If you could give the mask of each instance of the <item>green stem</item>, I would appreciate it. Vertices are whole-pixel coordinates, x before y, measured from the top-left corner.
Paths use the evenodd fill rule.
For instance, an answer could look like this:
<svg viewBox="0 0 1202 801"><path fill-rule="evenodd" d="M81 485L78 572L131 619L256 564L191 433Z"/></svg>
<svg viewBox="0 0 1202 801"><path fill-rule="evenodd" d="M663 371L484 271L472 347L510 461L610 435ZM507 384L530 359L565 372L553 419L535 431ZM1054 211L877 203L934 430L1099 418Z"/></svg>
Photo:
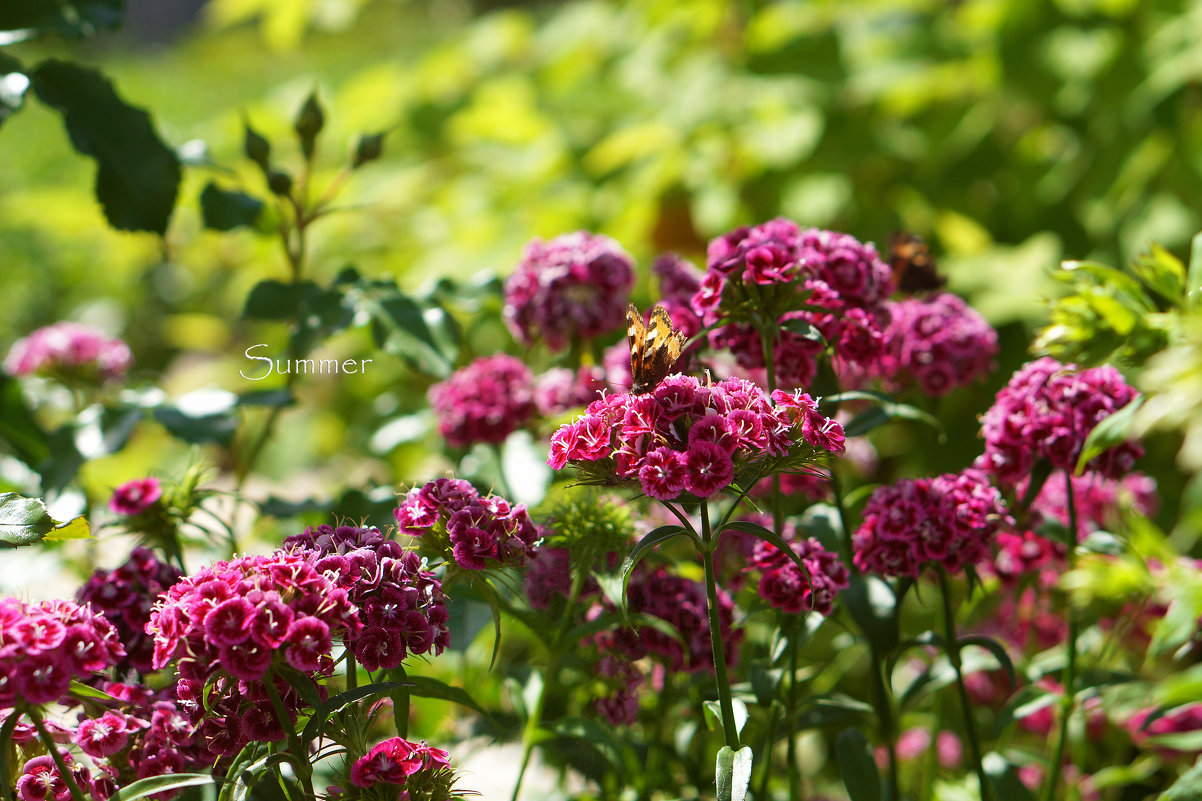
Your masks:
<svg viewBox="0 0 1202 801"><path fill-rule="evenodd" d="M48 751L68 788L73 801L85 801L85 798L74 777L58 749L57 745L45 727L41 717L35 709L29 708L28 714L42 741Z"/></svg>
<svg viewBox="0 0 1202 801"><path fill-rule="evenodd" d="M496 467L497 485L503 495L508 499L512 500L510 487L505 476L501 446L499 443L493 443L489 446L495 459Z"/></svg>
<svg viewBox="0 0 1202 801"><path fill-rule="evenodd" d="M20 713L15 709L10 709L4 723L0 728L0 797L5 801L13 801L13 783L10 777L9 755L12 750L12 735L20 718Z"/></svg>
<svg viewBox="0 0 1202 801"><path fill-rule="evenodd" d="M707 594L707 608L717 688L721 708L726 745L736 752L740 749L738 732L735 724L732 698L727 673L717 596L716 577L714 562L714 552L719 538L710 530L707 501L701 500L702 542L703 546L701 550Z"/></svg>
<svg viewBox="0 0 1202 801"><path fill-rule="evenodd" d="M875 706L883 738L887 747L888 799L895 801L901 799L896 748L897 732L892 707L892 701L884 677L884 662L875 646L870 645L871 671L876 702Z"/></svg>
<svg viewBox="0 0 1202 801"><path fill-rule="evenodd" d="M939 578L945 628L944 647L955 673L957 690L960 700L969 750L978 779L982 801L992 801L991 788L983 767L981 748L972 707L967 692L963 677L959 643L956 630L954 613L951 602L951 594L946 570L941 566L937 570ZM933 733L932 738L936 737L938 733Z"/></svg>
<svg viewBox="0 0 1202 801"><path fill-rule="evenodd" d="M511 797L512 801L518 801L523 781L533 752L534 738L540 726L546 698L551 695L556 684L559 664L563 654L564 645L563 640L568 631L574 615L575 606L589 574L585 566L578 565L563 613L550 642L548 660L544 675L543 685L538 694L534 708L530 713L523 730L523 751L519 770Z"/></svg>
<svg viewBox="0 0 1202 801"><path fill-rule="evenodd" d="M762 754L761 760L763 764L759 793L753 797L757 798L770 799L769 790L770 781L772 777L771 762L777 722L779 715L779 706L774 703L771 707L762 746L760 750Z"/></svg>
<svg viewBox="0 0 1202 801"><path fill-rule="evenodd" d="M300 740L283 704L280 694L275 685L275 672L268 672L263 681L263 686L275 713L285 733L297 776L305 793L305 798L310 799L314 797L312 782L312 766L309 761L309 756Z"/></svg>
<svg viewBox="0 0 1202 801"><path fill-rule="evenodd" d="M394 691L392 696L394 720L394 727L398 736L404 739L408 739L408 732L411 698L408 687L401 687ZM399 665L393 669L393 676L396 681L407 682L407 674L403 667Z"/></svg>
<svg viewBox="0 0 1202 801"><path fill-rule="evenodd" d="M1059 728L1053 752L1053 759L1043 794L1044 801L1052 801L1061 776L1069 732L1069 721L1074 709L1079 629L1079 622L1069 599L1066 603L1068 630L1066 662L1064 677L1064 695L1061 701ZM1078 531L1078 519L1071 473L1064 469L1069 522L1066 537L1066 569L1070 572L1075 569Z"/></svg>
<svg viewBox="0 0 1202 801"><path fill-rule="evenodd" d="M357 665L357 661L352 651L346 650L346 681L347 689L354 689L358 687Z"/></svg>
<svg viewBox="0 0 1202 801"><path fill-rule="evenodd" d="M787 770L789 778L789 801L798 801L801 797L801 786L796 743L796 712L798 701L798 683L797 678L799 645L798 640L800 635L802 616L796 615L789 638L789 683L786 704L786 715L789 734L787 745Z"/></svg>

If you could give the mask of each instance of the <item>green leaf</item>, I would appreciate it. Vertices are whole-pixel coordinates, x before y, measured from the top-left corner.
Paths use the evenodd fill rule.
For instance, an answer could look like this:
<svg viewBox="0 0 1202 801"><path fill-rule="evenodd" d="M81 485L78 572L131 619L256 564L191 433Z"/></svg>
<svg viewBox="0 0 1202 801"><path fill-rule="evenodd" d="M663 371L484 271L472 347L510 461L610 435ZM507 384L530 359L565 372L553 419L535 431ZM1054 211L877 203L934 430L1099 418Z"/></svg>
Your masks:
<svg viewBox="0 0 1202 801"><path fill-rule="evenodd" d="M850 728L841 732L836 742L836 753L840 774L851 801L881 801L881 788L879 774L868 741L862 732L855 728Z"/></svg>
<svg viewBox="0 0 1202 801"><path fill-rule="evenodd" d="M95 193L111 226L121 230L165 233L174 207L182 170L175 152L160 140L147 112L124 103L115 92L109 80L96 71L65 62L51 59L41 63L30 77L35 92L41 101L60 113L73 145L80 153L93 157L97 164Z"/></svg>
<svg viewBox="0 0 1202 801"><path fill-rule="evenodd" d="M982 766L989 781L993 788L995 797L1009 801L1034 801L1034 795L1021 780L1015 767L1001 755L996 752L989 752L982 757Z"/></svg>
<svg viewBox="0 0 1202 801"><path fill-rule="evenodd" d="M875 709L869 704L841 693L831 693L808 697L805 702L806 707L797 717L793 727L795 731L832 726L845 726L851 723L870 722L875 714ZM777 737L787 737L787 732L782 729Z"/></svg>
<svg viewBox="0 0 1202 801"><path fill-rule="evenodd" d="M1157 801L1202 801L1202 757L1200 757L1189 770L1182 774L1165 792L1158 796Z"/></svg>
<svg viewBox="0 0 1202 801"><path fill-rule="evenodd" d="M728 746L724 746L717 754L715 775L718 801L745 801L750 783L753 763L753 750L747 745L736 752Z"/></svg>
<svg viewBox="0 0 1202 801"><path fill-rule="evenodd" d="M313 281L303 281L296 283L285 283L269 279L258 283L251 289L243 310L243 317L247 319L283 321L299 316L306 302L324 291Z"/></svg>
<svg viewBox="0 0 1202 801"><path fill-rule="evenodd" d="M70 683L69 695L73 698L84 700L84 699L108 702L120 702L117 698L100 690L84 684L73 679Z"/></svg>
<svg viewBox="0 0 1202 801"><path fill-rule="evenodd" d="M40 31L52 31L62 35L75 38L93 35L100 30L118 28L124 19L124 0L5 0L0 5L0 31L13 31L23 29L34 29Z"/></svg>
<svg viewBox="0 0 1202 801"><path fill-rule="evenodd" d="M964 646L975 646L983 648L993 655L1005 672L1009 681L1011 690L1017 687L1017 680L1015 668L1005 647L1002 643L983 635L972 635L959 637L959 646L962 650Z"/></svg>
<svg viewBox="0 0 1202 801"><path fill-rule="evenodd" d="M1154 291L1173 304L1178 305L1181 301L1186 278L1185 266L1174 256L1159 244L1153 243L1149 251L1136 260L1132 267L1133 272Z"/></svg>
<svg viewBox="0 0 1202 801"><path fill-rule="evenodd" d="M217 443L223 445L229 445L237 429L237 418L228 412L216 412L208 414L196 414L182 410L175 406L161 406L153 410L153 417L178 439L193 444Z"/></svg>
<svg viewBox="0 0 1202 801"><path fill-rule="evenodd" d="M850 577L849 587L841 593L840 599L847 608L858 626L875 650L882 654L888 653L897 643L899 638L895 596L889 585L876 576L861 574Z"/></svg>
<svg viewBox="0 0 1202 801"><path fill-rule="evenodd" d="M344 691L329 698L314 710L301 735L302 742L310 742L316 738L328 717L349 704L369 699L374 700L388 695L397 688L409 686L407 682L384 682L365 685Z"/></svg>
<svg viewBox="0 0 1202 801"><path fill-rule="evenodd" d="M761 525L746 521L735 521L728 524L728 527L754 536L773 545L781 553L791 559L806 578L807 584L811 583L810 573L801 556L794 551L784 539L771 530Z"/></svg>
<svg viewBox="0 0 1202 801"><path fill-rule="evenodd" d="M50 516L43 501L39 499L27 498L11 492L0 494L0 543L14 547L31 545L44 539L79 539L88 537L87 521L80 517L66 523L61 523Z"/></svg>
<svg viewBox="0 0 1202 801"><path fill-rule="evenodd" d="M270 159L271 147L269 141L255 130L250 124L248 119L244 123L244 135L243 148L245 156L259 166L266 175L270 170Z"/></svg>
<svg viewBox="0 0 1202 801"><path fill-rule="evenodd" d="M315 155L317 138L324 126L324 114L317 97L316 90L307 97L294 122L294 128L300 141L303 155L307 161L311 161Z"/></svg>
<svg viewBox="0 0 1202 801"><path fill-rule="evenodd" d="M403 360L416 371L439 378L444 378L452 372L453 360L443 351L425 318L423 309L412 299L401 293L394 283L359 296L359 305L370 315L374 339L379 347Z"/></svg>
<svg viewBox="0 0 1202 801"><path fill-rule="evenodd" d="M408 692L414 696L450 701L470 709L486 717L490 717L489 713L470 695L466 689L452 686L432 677L407 675Z"/></svg>
<svg viewBox="0 0 1202 801"><path fill-rule="evenodd" d="M1143 404L1146 396L1140 395L1125 406L1102 420L1092 429L1086 439L1075 469L1076 475L1081 475L1088 463L1109 449L1130 439L1133 420L1138 410Z"/></svg>
<svg viewBox="0 0 1202 801"><path fill-rule="evenodd" d="M703 709L706 719L708 728L712 731L722 731L723 727L721 703L719 700L706 700L703 705ZM741 734L749 716L748 710L745 703L738 698L732 698L732 707L736 731Z"/></svg>
<svg viewBox="0 0 1202 801"><path fill-rule="evenodd" d="M854 417L844 428L846 436L860 436L885 423L896 419L917 421L925 423L937 432L941 443L946 440L946 432L941 421L933 415L912 405L897 402L880 393L864 391L847 391L821 398L821 405L838 404L846 401L859 400L872 401L874 405Z"/></svg>
<svg viewBox="0 0 1202 801"><path fill-rule="evenodd" d="M229 231L241 226L254 227L257 222L265 204L260 200L243 192L223 189L210 180L206 185L200 196L203 223L206 228L221 231Z"/></svg>
<svg viewBox="0 0 1202 801"><path fill-rule="evenodd" d="M386 133L382 132L374 134L362 134L357 141L351 165L351 169L357 169L365 164L380 158L382 154L383 142Z"/></svg>
<svg viewBox="0 0 1202 801"><path fill-rule="evenodd" d="M50 447L47 433L40 427L26 403L19 384L15 379L0 373L0 440L9 444L17 457L29 467L35 468L50 456Z"/></svg>
<svg viewBox="0 0 1202 801"><path fill-rule="evenodd" d="M247 793L248 774L246 767L256 761L258 753L263 746L255 740L245 746L236 756L226 771L227 781L223 782L217 797L217 801L242 801ZM233 781L229 780L233 776Z"/></svg>
<svg viewBox="0 0 1202 801"><path fill-rule="evenodd" d="M636 565L652 550L663 543L678 536L685 535L689 532L680 525L665 525L652 530L639 541L625 557L621 566L619 573L621 577L621 595L619 608L625 621L630 625L630 621L627 606L627 588L631 574Z"/></svg>
<svg viewBox="0 0 1202 801"><path fill-rule="evenodd" d="M112 795L108 801L132 801L162 792L188 787L215 784L214 778L208 774L188 773L155 776L133 782Z"/></svg>

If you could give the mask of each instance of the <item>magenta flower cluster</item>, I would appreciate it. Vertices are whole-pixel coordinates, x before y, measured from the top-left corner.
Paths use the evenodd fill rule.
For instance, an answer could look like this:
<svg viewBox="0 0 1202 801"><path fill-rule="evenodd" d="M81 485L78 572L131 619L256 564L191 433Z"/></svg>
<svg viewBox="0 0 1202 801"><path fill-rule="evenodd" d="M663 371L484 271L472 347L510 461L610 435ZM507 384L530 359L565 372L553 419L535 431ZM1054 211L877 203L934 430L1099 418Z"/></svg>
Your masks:
<svg viewBox="0 0 1202 801"><path fill-rule="evenodd" d="M432 571L424 570L420 558L414 551L406 551L398 542L386 539L377 528L323 525L285 539L283 548L312 550L319 555L313 567L335 580L339 587L347 591L363 625L361 632L347 635L347 644L359 662L368 670L398 667L410 654L441 653L449 643L448 615L441 583Z"/></svg>
<svg viewBox="0 0 1202 801"><path fill-rule="evenodd" d="M159 481L152 477L128 481L115 489L108 506L116 515L131 516L140 514L148 509L162 497L162 488Z"/></svg>
<svg viewBox="0 0 1202 801"><path fill-rule="evenodd" d="M125 342L88 326L71 322L60 322L37 330L13 344L3 364L4 371L15 377L44 373L80 378L94 377L103 380L120 377L125 374L133 363L132 353Z"/></svg>
<svg viewBox="0 0 1202 801"><path fill-rule="evenodd" d="M815 539L790 537L787 541L792 551L801 558L806 568L805 574L789 556L770 543L756 541L747 571L759 571L761 575L757 586L758 594L772 606L792 614L813 611L825 616L831 614L834 601L838 593L849 586L849 571L836 554L828 551Z"/></svg>
<svg viewBox="0 0 1202 801"><path fill-rule="evenodd" d="M993 406L983 415L981 433L985 440L985 451L975 464L991 473L1000 484L1012 486L1028 475L1036 463L1045 460L1053 467L1074 471L1087 436L1099 422L1130 403L1138 393L1128 385L1117 370L1109 366L1085 369L1044 357L1023 366L997 394ZM1110 478L1118 478L1131 471L1135 460L1144 454L1142 447L1134 441L1128 441L1108 450L1091 461L1086 468Z"/></svg>
<svg viewBox="0 0 1202 801"><path fill-rule="evenodd" d="M505 281L503 317L516 338L526 346L541 337L552 350L561 350L573 340L590 340L624 327L626 307L635 278L632 259L613 239L579 230L547 241L537 238L527 243L516 271Z"/></svg>
<svg viewBox="0 0 1202 801"><path fill-rule="evenodd" d="M407 801L441 801L450 797L449 791L454 780L448 751L429 746L425 741L414 743L399 737L395 737L375 745L369 752L352 763L350 769L350 781L355 788L369 789L381 785L390 785L387 797Z"/></svg>
<svg viewBox="0 0 1202 801"><path fill-rule="evenodd" d="M537 410L534 397L534 377L522 361L505 353L491 356L478 358L469 365L453 373L449 378L430 387L428 399L438 418L439 431L450 446L465 447L475 443L500 443L534 416Z"/></svg>
<svg viewBox="0 0 1202 801"><path fill-rule="evenodd" d="M866 504L863 523L853 536L853 562L860 570L890 576L909 576L917 578L925 566L936 562L952 574L987 557L995 534L1006 524L1012 524L999 491L991 485L986 474L980 470L969 469L957 474L946 474L932 478L906 479L876 489Z"/></svg>
<svg viewBox="0 0 1202 801"><path fill-rule="evenodd" d="M740 307L748 303L776 316L778 338L773 356L776 380L784 386L808 385L816 373L816 358L824 346L798 331L811 324L834 349L835 357L845 368L863 371L880 356L888 313L885 301L891 291L892 273L871 244L863 244L850 235L817 229L802 230L791 220L778 218L758 226L738 228L712 241L708 249L708 270L690 305L706 327L731 316L735 318L711 331L709 337L712 347L730 350L743 368L765 367L762 337L748 319L740 320Z"/></svg>
<svg viewBox="0 0 1202 801"><path fill-rule="evenodd" d="M23 767L20 775L16 777L15 790L20 801L71 801L71 791L50 754L45 754L29 759ZM59 753L68 769L77 787L92 789L94 797L107 798L117 789L105 778L93 779L91 772L87 766L75 760L70 752L60 749Z"/></svg>
<svg viewBox="0 0 1202 801"><path fill-rule="evenodd" d="M54 702L66 694L73 679L84 679L99 671L115 666L125 657L125 650L117 631L104 615L88 606L65 601L47 601L28 604L14 598L2 598L0 602L0 709L14 708L24 704L37 705Z"/></svg>
<svg viewBox="0 0 1202 801"><path fill-rule="evenodd" d="M499 565L522 566L535 552L535 545L542 535L531 519L525 504L511 504L503 497L494 495L482 496L468 481L457 479L440 479L410 490L394 514L401 532L417 537L424 537L433 530L438 541L445 534L451 559L464 570L480 570Z"/></svg>
<svg viewBox="0 0 1202 801"><path fill-rule="evenodd" d="M937 397L986 375L993 369L993 359L999 350L996 331L975 311L960 298L949 293L940 293L927 298L910 298L889 305L891 319L884 332L884 349L875 371L889 383L899 385L916 383L924 394Z"/></svg>
<svg viewBox="0 0 1202 801"><path fill-rule="evenodd" d="M113 570L97 569L79 590L75 599L81 604L91 604L92 608L104 615L115 628L126 651L126 657L117 665L120 670L131 668L142 674L151 672L154 643L153 639L145 630L155 599L181 577L179 570L157 558L153 551L143 547L136 547L124 564Z"/></svg>
<svg viewBox="0 0 1202 801"><path fill-rule="evenodd" d="M597 399L607 385L605 370L598 366L583 365L575 371L567 368L557 367L549 369L535 380L534 398L539 414L545 417L555 416L574 408L585 406Z"/></svg>
<svg viewBox="0 0 1202 801"><path fill-rule="evenodd" d="M638 482L647 496L661 500L673 500L685 491L699 498L713 497L733 481L737 470L768 456L782 458L797 452L795 446L804 439L813 449L841 453L844 446L843 426L819 413L815 402L806 393L773 392L772 403L762 389L748 381L734 378L708 385L692 377L677 375L666 378L653 392L644 395L612 394L591 403L584 415L561 427L552 437L548 464L558 471L570 462L580 468Z"/></svg>

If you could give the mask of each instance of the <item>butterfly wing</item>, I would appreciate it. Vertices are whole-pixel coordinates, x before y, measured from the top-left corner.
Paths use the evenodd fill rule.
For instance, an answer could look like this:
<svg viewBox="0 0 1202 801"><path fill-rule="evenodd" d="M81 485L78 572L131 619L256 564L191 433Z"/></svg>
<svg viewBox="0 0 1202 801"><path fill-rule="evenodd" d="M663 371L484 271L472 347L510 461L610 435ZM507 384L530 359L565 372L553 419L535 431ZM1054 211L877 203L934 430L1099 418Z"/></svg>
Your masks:
<svg viewBox="0 0 1202 801"><path fill-rule="evenodd" d="M636 358L632 349L632 393L643 394L652 390L666 377L681 354L685 340L684 335L673 327L670 317L663 307L657 306L652 309L650 323L643 332L640 351ZM638 370L633 369L636 359L638 363Z"/></svg>
<svg viewBox="0 0 1202 801"><path fill-rule="evenodd" d="M926 242L918 235L905 232L896 232L890 236L890 262L894 272L896 286L901 291L909 293L937 290L945 284L945 279L938 275L934 259Z"/></svg>
<svg viewBox="0 0 1202 801"><path fill-rule="evenodd" d="M642 315L634 304L629 304L626 317L627 321L627 332L630 351L630 361L631 373L637 384L637 377L643 372L644 347L647 334L647 329L643 321Z"/></svg>

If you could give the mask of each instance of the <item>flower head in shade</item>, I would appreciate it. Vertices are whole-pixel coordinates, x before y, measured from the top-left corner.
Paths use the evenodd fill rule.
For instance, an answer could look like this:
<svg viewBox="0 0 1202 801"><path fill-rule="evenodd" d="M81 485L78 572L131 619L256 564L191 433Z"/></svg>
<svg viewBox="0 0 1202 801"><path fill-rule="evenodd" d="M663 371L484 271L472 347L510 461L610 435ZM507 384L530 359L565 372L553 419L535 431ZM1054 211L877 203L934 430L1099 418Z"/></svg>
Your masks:
<svg viewBox="0 0 1202 801"><path fill-rule="evenodd" d="M685 492L700 498L710 498L731 484L737 473L802 469L814 463L821 452L843 453L844 439L842 426L818 412L816 402L803 392L775 392L770 399L757 385L737 378L706 385L691 376L668 376L652 392L641 395L610 394L590 405L583 416L561 427L552 437L548 464L558 470L570 463L585 474L587 482L604 484L637 483L647 497L670 501Z"/></svg>
<svg viewBox="0 0 1202 801"><path fill-rule="evenodd" d="M1094 531L1105 530L1121 522L1123 511L1131 511L1144 515L1153 515L1158 507L1157 482L1145 474L1137 472L1128 473L1119 478L1109 478L1097 472L1087 472L1079 476L1071 476L1078 523L1077 538L1083 538ZM1031 511L1066 528L1069 524L1069 513L1065 483L1060 476L1045 482L1031 506ZM1020 498L1027 487L1028 481L1020 481L1016 490Z"/></svg>
<svg viewBox="0 0 1202 801"><path fill-rule="evenodd" d="M1003 485L1013 485L1029 474L1036 463L1045 460L1053 467L1074 471L1086 438L1097 424L1132 401L1138 394L1112 366L1083 369L1045 357L1023 366L997 394L994 404L983 414L981 433L985 440L985 452L977 461L977 466L988 471ZM1130 472L1135 461L1144 451L1138 443L1128 440L1097 456L1085 467L1111 479Z"/></svg>
<svg viewBox="0 0 1202 801"><path fill-rule="evenodd" d="M934 478L904 479L874 491L865 507L863 523L853 536L853 562L860 570L891 576L905 575L917 578L926 565L936 563L953 573L986 558L995 535L1004 525L1012 524L999 491L991 485L983 471L970 469L957 474L945 474Z"/></svg>
<svg viewBox="0 0 1202 801"><path fill-rule="evenodd" d="M579 230L550 240L534 239L526 246L517 269L505 283L504 319L516 338L526 346L541 337L552 350L562 350L574 339L591 340L624 327L626 307L635 278L632 259L613 239Z"/></svg>
<svg viewBox="0 0 1202 801"><path fill-rule="evenodd" d="M443 801L452 797L451 789L456 777L451 767L449 752L428 745L425 741L414 743L399 737L395 737L378 744L350 764L349 776L352 787L347 798L398 798L407 801ZM388 786L386 794L360 792L374 788L385 789L381 785Z"/></svg>
<svg viewBox="0 0 1202 801"><path fill-rule="evenodd" d="M806 567L806 573L802 572L793 560L770 543L762 541L756 542L746 571L759 571L758 592L772 607L794 614L812 610L822 615L830 615L837 594L849 586L849 571L836 554L828 551L814 538L802 539L795 537L791 523L785 530L786 541L795 554L801 558Z"/></svg>
<svg viewBox="0 0 1202 801"><path fill-rule="evenodd" d="M534 416L537 410L534 395L534 380L531 371L518 359L504 353L478 359L430 388L428 398L439 420L439 431L451 446L465 447L475 443L500 443Z"/></svg>
<svg viewBox="0 0 1202 801"><path fill-rule="evenodd" d="M356 634L347 634L347 645L366 669L395 668L411 654L441 653L449 643L448 615L441 583L434 573L425 569L417 553L405 550L398 542L387 540L377 528L323 525L285 539L284 548L289 550L316 551L318 557L314 566L348 592L350 601L358 610L364 628Z"/></svg>
<svg viewBox="0 0 1202 801"><path fill-rule="evenodd" d="M575 371L560 367L552 368L535 379L534 398L539 414L545 417L555 416L574 408L586 406L597 398L606 385L605 369L597 366L582 366Z"/></svg>
<svg viewBox="0 0 1202 801"><path fill-rule="evenodd" d="M927 395L941 396L958 386L965 385L990 373L998 347L996 331L959 297L948 293L941 293L924 299L912 298L889 304L890 321L884 332L884 349L875 371L888 382L897 384L914 383Z"/></svg>
<svg viewBox="0 0 1202 801"><path fill-rule="evenodd" d="M469 482L455 479L440 479L410 490L394 514L401 532L421 539L420 546L428 553L436 554L466 570L479 570L502 565L522 566L535 552L535 545L542 535L530 517L525 504L512 504L503 497L494 495L481 496Z"/></svg>
<svg viewBox="0 0 1202 801"><path fill-rule="evenodd" d="M4 371L15 377L41 373L65 378L100 380L119 378L127 372L133 361L132 353L124 341L118 338L110 337L91 327L71 322L61 322L36 330L13 345L3 364Z"/></svg>
<svg viewBox="0 0 1202 801"><path fill-rule="evenodd" d="M162 488L159 481L151 476L143 479L137 479L124 483L115 490L109 504L110 509L117 514L128 516L140 514L148 509L162 497Z"/></svg>
<svg viewBox="0 0 1202 801"><path fill-rule="evenodd" d="M153 551L143 547L136 547L124 564L113 570L100 569L94 572L77 593L76 600L82 604L90 604L93 609L103 614L116 629L126 651L126 658L118 665L119 669L132 668L141 673L149 673L152 669L153 640L145 631L155 599L181 577L179 570L157 558Z"/></svg>
<svg viewBox="0 0 1202 801"><path fill-rule="evenodd" d="M778 381L785 386L802 386L812 381L825 342L833 346L836 364L843 372L865 373L880 356L888 313L885 301L891 289L891 271L871 245L862 243L849 235L817 229L801 230L794 222L781 217L754 227L739 228L710 242L708 253L708 268L690 303L702 326L716 326L709 335L711 347L729 350L744 369L765 367L762 321L772 320L774 371Z"/></svg>
<svg viewBox="0 0 1202 801"><path fill-rule="evenodd" d="M14 598L0 599L0 710L28 704L46 704L57 700L68 692L72 679L82 679L118 664L125 655L125 650L114 627L103 615L89 607L65 601L48 601L28 604Z"/></svg>

